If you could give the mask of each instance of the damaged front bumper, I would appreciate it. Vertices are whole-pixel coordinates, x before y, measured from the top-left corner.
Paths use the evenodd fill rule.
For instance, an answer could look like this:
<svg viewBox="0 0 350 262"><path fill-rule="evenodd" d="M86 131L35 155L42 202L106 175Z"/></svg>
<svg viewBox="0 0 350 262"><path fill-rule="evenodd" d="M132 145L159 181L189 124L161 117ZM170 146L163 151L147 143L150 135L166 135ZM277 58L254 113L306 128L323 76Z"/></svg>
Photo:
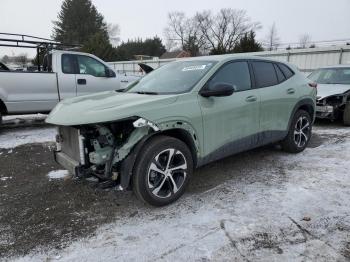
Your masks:
<svg viewBox="0 0 350 262"><path fill-rule="evenodd" d="M142 118L128 120L128 129L124 130L124 126L117 122L114 127L110 124L100 125L94 125L82 127L72 127L60 126L58 129L58 134L56 138L57 147L54 153L54 157L57 163L66 169L77 178L85 178L93 176L97 177L100 182L112 181L114 185L119 185L119 189L125 189L129 184L132 168L130 168L135 160L135 153L131 154L138 143L152 134L160 130L156 124ZM125 132L118 132L123 129Z"/></svg>
<svg viewBox="0 0 350 262"><path fill-rule="evenodd" d="M72 174L77 176L78 175L78 171L81 167L80 163L72 158L66 154L60 151L54 151L54 158L56 162L67 170Z"/></svg>
<svg viewBox="0 0 350 262"><path fill-rule="evenodd" d="M333 118L334 112L335 111L333 106L326 105L324 106L317 106L316 109L316 117L319 118Z"/></svg>

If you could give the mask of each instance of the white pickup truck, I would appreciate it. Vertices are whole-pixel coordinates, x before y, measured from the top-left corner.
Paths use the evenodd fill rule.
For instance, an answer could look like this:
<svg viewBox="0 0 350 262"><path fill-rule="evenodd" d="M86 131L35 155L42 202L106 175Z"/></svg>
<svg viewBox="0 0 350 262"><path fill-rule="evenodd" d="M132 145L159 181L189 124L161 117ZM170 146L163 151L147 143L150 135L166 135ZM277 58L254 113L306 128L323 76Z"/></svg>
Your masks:
<svg viewBox="0 0 350 262"><path fill-rule="evenodd" d="M116 74L106 62L93 55L85 53L68 51L51 51L49 55L45 57L42 71L38 72L25 72L11 71L4 67L0 67L0 124L3 115L42 113L48 113L61 99L103 91L123 89L129 83L138 79L138 76L127 76L123 74Z"/></svg>

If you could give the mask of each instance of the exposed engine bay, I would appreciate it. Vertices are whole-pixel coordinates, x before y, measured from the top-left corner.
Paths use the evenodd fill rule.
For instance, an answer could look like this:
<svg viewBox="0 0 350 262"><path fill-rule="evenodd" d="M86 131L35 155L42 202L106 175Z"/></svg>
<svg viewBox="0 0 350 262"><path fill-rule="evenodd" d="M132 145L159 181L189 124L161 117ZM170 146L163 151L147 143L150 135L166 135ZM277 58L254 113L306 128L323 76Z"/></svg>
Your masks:
<svg viewBox="0 0 350 262"><path fill-rule="evenodd" d="M119 175L123 160L127 157L133 147L142 139L159 130L156 125L142 118L132 119L111 123L72 127L59 126L59 133L56 138L57 144L56 161L65 166L72 166L69 171L80 178L95 177L101 182L108 182L105 184L121 185L121 179Z"/></svg>
<svg viewBox="0 0 350 262"><path fill-rule="evenodd" d="M343 115L345 108L350 102L350 92L347 92L347 93L330 96L323 98L318 98L317 101L317 113L316 117L319 118L327 118L333 120L343 117Z"/></svg>

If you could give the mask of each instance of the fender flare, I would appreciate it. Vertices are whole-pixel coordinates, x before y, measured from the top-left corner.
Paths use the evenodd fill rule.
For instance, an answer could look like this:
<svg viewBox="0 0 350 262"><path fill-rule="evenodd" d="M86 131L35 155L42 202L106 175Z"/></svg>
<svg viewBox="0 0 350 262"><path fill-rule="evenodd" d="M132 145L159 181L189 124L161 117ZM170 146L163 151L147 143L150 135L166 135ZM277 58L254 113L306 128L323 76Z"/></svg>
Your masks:
<svg viewBox="0 0 350 262"><path fill-rule="evenodd" d="M289 119L288 126L288 130L290 130L290 128L293 118L295 114L301 107L306 106L312 107L313 112L312 119L313 123L315 120L315 112L316 114L315 102L310 98L305 98L297 102L292 111L291 115Z"/></svg>
<svg viewBox="0 0 350 262"><path fill-rule="evenodd" d="M191 145L188 145L193 155L195 161L194 165L196 165L199 154L199 145L197 137L195 132L193 128L188 124L182 121L171 121L160 124L159 127L162 128L158 131L149 134L142 138L132 149L126 158L121 162L120 169L120 176L121 174L120 182L120 186L122 190L129 188L131 180L133 173L133 169L136 162L139 154L145 143L151 138L155 136L163 134L167 135L167 132L174 130L178 130L179 129L186 133L188 138L191 139Z"/></svg>

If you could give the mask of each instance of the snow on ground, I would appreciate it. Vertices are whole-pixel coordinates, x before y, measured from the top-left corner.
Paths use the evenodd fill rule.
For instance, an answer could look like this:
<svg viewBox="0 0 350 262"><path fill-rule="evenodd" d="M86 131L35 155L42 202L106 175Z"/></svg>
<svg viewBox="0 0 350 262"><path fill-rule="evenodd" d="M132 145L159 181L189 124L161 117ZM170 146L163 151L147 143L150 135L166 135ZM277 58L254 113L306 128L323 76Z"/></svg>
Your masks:
<svg viewBox="0 0 350 262"><path fill-rule="evenodd" d="M9 179L12 179L12 177L11 177L3 176L5 177L0 177L0 181L5 181Z"/></svg>
<svg viewBox="0 0 350 262"><path fill-rule="evenodd" d="M6 122L12 121L17 122L15 121L20 122L22 120L36 121L41 120L43 120L48 116L44 114L31 114L29 115L15 115L5 116L3 117L3 121Z"/></svg>
<svg viewBox="0 0 350 262"><path fill-rule="evenodd" d="M277 152L262 156L263 165L252 163L242 175L233 175L231 179L216 187L200 194L187 194L175 204L162 208L150 208L129 217L125 217L100 228L93 237L79 240L62 250L53 250L47 253L33 253L17 261L49 261L53 260L66 261L177 261L213 260L218 261L347 261L350 257L350 242L349 238L350 220L350 129L343 128L333 129L326 129L315 128L315 133L319 133L320 137L326 134L330 137L319 147L309 148L300 154L294 155ZM223 172L239 172L223 169Z"/></svg>
<svg viewBox="0 0 350 262"><path fill-rule="evenodd" d="M15 148L15 147L26 144L33 143L53 142L57 133L56 128L52 127L42 128L43 127L34 128L12 129L8 129L5 131L1 131L0 136L0 148L7 149Z"/></svg>
<svg viewBox="0 0 350 262"><path fill-rule="evenodd" d="M52 171L48 173L48 176L50 180L53 179L63 179L69 175L69 172L66 170L55 170L57 171Z"/></svg>

